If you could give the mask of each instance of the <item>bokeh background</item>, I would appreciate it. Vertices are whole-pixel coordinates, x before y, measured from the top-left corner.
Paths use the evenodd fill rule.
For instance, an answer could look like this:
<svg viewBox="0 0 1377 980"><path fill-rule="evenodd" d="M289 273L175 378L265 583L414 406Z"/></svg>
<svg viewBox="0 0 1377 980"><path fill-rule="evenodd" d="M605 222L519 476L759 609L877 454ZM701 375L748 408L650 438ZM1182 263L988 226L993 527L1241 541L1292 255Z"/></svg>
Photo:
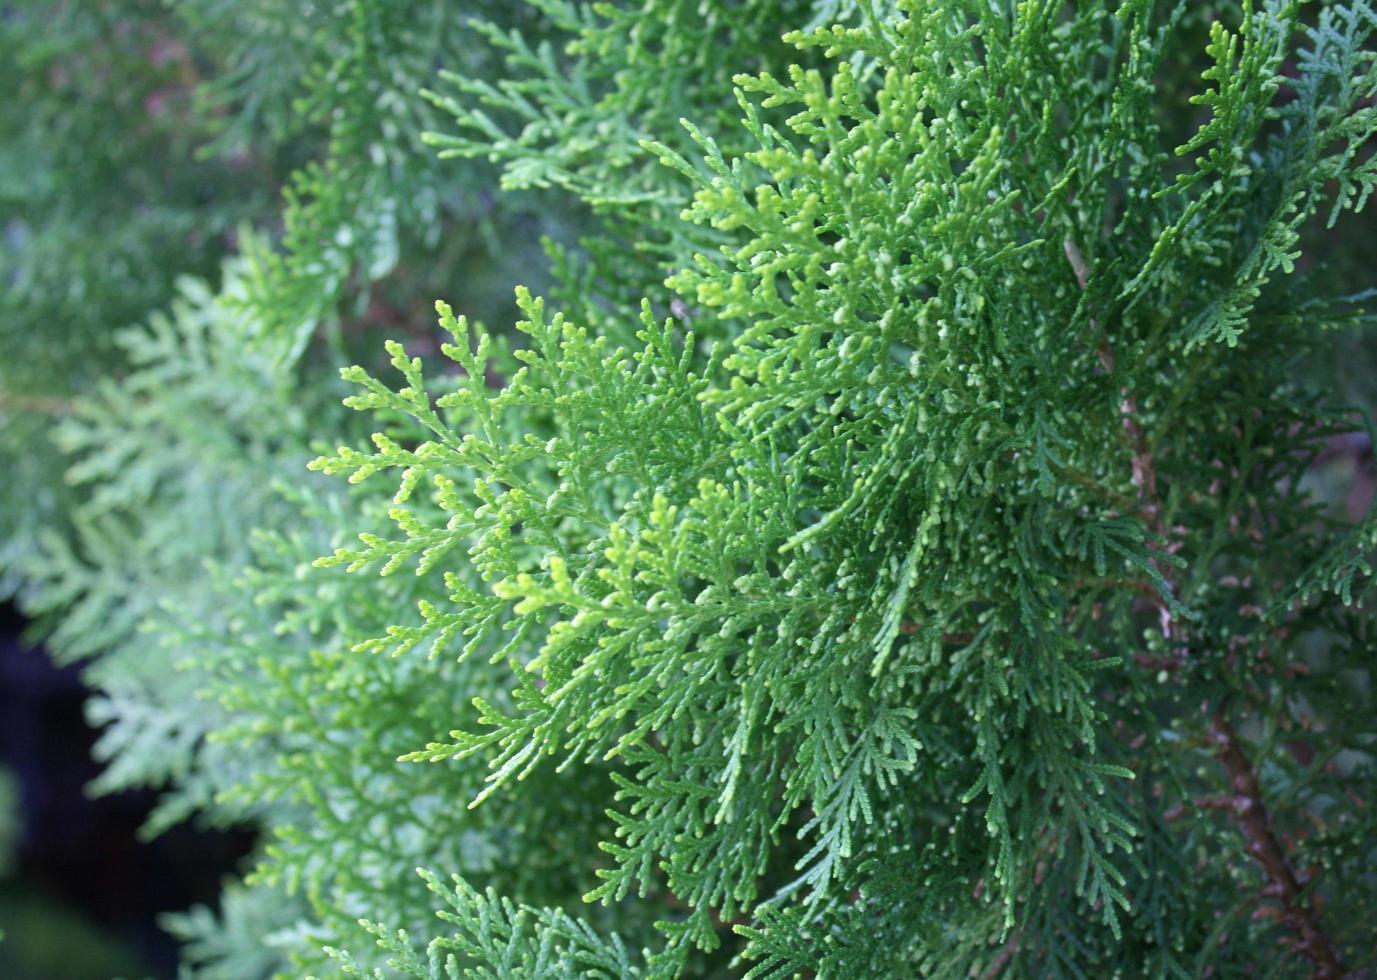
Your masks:
<svg viewBox="0 0 1377 980"><path fill-rule="evenodd" d="M70 519L87 490L71 488L64 474L71 461L53 439L73 403L129 367L116 334L168 306L184 276L217 285L223 260L241 250L246 228L278 243L296 219L314 233L334 219L345 228L358 214L332 214L307 181L292 182L309 162L342 169L339 185L355 190L388 169L336 125L335 105L308 97L336 87L319 77L356 56L360 36L388 45L391 34L443 8L450 29L474 12L468 4L399 3L387 24L359 23L359 4L258 0L0 0L0 933L0 980L69 980L176 975L176 945L159 918L217 900L224 877L243 870L255 840L249 830L213 829L192 819L147 840L140 830L159 800L156 790L92 791L103 766L91 754L100 732L88 719L87 655L137 636L138 623L121 623L118 637L99 616L54 657L41 641L62 618L61 601L45 617L42 591L21 567L72 530ZM401 212L401 227L374 243L384 256L348 253L321 294L338 302L328 313L337 337L381 354L380 337L433 326L430 301L403 310L404 300L436 296L462 273L467 286L461 311L509 319L512 282L539 284L539 235L555 227L553 217L529 212L503 218L527 230L525 247L497 249L487 219L493 202L462 167L443 185L432 153L415 145L395 175L423 197L424 217ZM358 80L395 115L418 110L420 86L438 67L429 54L392 61L412 73ZM155 575L127 583L124 602L151 608L166 598ZM390 189L382 180L349 204L364 216L379 213ZM292 185L306 204L293 220L283 193ZM438 47L447 39L437 34L418 41Z"/></svg>
<svg viewBox="0 0 1377 980"><path fill-rule="evenodd" d="M86 696L77 667L58 668L43 649L23 640L26 623L12 606L0 607L0 927L7 935L0 947L0 976L8 980L64 980L175 975L175 941L157 923L161 914L216 900L222 877L235 869L251 847L251 835L181 825L149 842L137 834L155 801L152 793L134 791L95 797L87 789L100 770L90 754L97 732L87 725L82 711Z"/></svg>

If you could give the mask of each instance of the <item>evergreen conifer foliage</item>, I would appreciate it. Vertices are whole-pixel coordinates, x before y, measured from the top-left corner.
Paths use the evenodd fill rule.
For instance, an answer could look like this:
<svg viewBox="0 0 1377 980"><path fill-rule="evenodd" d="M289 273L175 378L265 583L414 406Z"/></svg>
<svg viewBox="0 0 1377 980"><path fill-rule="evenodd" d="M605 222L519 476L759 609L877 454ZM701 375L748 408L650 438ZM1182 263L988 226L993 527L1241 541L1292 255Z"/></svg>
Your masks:
<svg viewBox="0 0 1377 980"><path fill-rule="evenodd" d="M1301 488L1320 439L1353 422L1290 382L1288 360L1323 336L1324 314L1296 323L1295 259L1306 220L1359 206L1371 183L1372 10L1330 5L1307 27L1296 4L1253 4L1209 27L1200 130L1173 150L1161 140L1152 79L1182 20L1146 5L908 4L855 26L794 33L798 48L824 50L827 67L736 78L750 151L731 158L687 120L698 154L646 144L696 189L683 218L725 238L668 280L695 316L658 320L645 307L636 343L617 348L523 295L523 366L497 391L486 384L489 337L440 310L463 387L433 399L418 360L393 347L401 388L352 369L353 408L410 414L433 435L410 448L381 437L373 454L346 450L315 465L357 480L399 470L395 534L337 551L324 565L430 568L461 549L476 580L378 646L434 641L435 654L511 662L510 699L475 698L481 721L404 758L490 769L475 807L518 788L543 760L621 762L606 860L587 899L615 903L670 896L687 910L663 921L650 972L679 973L687 951L746 936L753 975L960 975L1019 966L1026 973L1243 971L1259 949L1289 941L1297 968L1329 977L1373 946L1360 888L1328 890L1325 920L1306 884L1346 864L1336 847L1366 850L1364 804L1330 797L1329 776L1286 756L1286 731L1304 729L1310 685L1328 692L1327 737L1357 748L1369 737L1356 703L1341 709L1345 664L1367 662L1364 615L1289 591L1302 576L1347 579L1352 566L1326 549L1336 529ZM482 959L558 938L565 927L537 912L531 938L459 885L456 937L438 944ZM1323 829L1286 854L1272 794L1324 808ZM1333 630L1329 669L1281 682L1317 615ZM1200 902L1223 911L1256 941L1225 940L1215 916L1180 914ZM426 522L406 506L427 484L442 513ZM484 933L505 920L509 941L483 953L466 936ZM731 339L699 343L691 320L714 318Z"/></svg>
<svg viewBox="0 0 1377 980"><path fill-rule="evenodd" d="M111 788L150 782L170 791L153 828L194 811L263 828L254 870L223 901L168 920L194 976L515 977L1343 977L1377 969L1371 591L1377 515L1346 521L1313 476L1331 439L1372 425L1312 368L1339 336L1370 326L1371 285L1316 262L1349 236L1377 180L1377 12L1369 2L863 0L480 4L462 20L444 4L350 1L291 35L321 135L297 137L319 162L296 171L275 242L247 233L216 287L187 281L170 314L122 334L123 366L54 428L80 503L11 570L69 658L91 658ZM546 216L549 296L518 287L516 330L490 329L439 301L437 333L414 328L382 348L366 311L374 288L419 309L418 285L451 275L456 305L470 289L450 242L495 241L521 256L538 210ZM225 140L286 139L288 83L246 44L202 95ZM181 11L191 31L271 36L279 5L197 1Z"/></svg>

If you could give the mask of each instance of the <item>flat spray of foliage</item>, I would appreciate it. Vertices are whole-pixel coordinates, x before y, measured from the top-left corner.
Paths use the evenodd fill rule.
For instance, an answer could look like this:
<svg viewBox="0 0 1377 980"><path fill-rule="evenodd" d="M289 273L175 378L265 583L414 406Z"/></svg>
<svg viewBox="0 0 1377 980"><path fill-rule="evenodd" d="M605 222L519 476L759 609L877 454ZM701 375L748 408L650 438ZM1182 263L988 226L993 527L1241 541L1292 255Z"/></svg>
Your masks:
<svg viewBox="0 0 1377 980"><path fill-rule="evenodd" d="M11 562L25 602L52 614L58 651L91 660L110 788L152 782L169 791L155 825L195 812L264 828L255 868L222 902L170 920L196 976L509 977L1347 977L1377 968L1377 786L1374 627L1366 609L1377 515L1351 523L1320 492L1313 465L1337 436L1371 429L1364 408L1338 399L1323 364L1337 339L1372 326L1363 267L1337 253L1371 247L1358 214L1377 182L1377 10L1356 2L773 0L443 5L353 0L309 37L318 61L299 83L329 129L290 184L277 240L245 232L216 289L189 282L170 314L121 335L122 365L55 424L77 503ZM441 277L452 297L487 288L443 241L465 236L507 256L545 230L548 299L517 289L517 331L484 327L439 302L439 335L421 327L422 285ZM202 91L225 135L284 146L281 80L245 46ZM185 2L186 30L294 25L285 4ZM405 331L378 361L378 331ZM402 310L378 322L378 294Z"/></svg>

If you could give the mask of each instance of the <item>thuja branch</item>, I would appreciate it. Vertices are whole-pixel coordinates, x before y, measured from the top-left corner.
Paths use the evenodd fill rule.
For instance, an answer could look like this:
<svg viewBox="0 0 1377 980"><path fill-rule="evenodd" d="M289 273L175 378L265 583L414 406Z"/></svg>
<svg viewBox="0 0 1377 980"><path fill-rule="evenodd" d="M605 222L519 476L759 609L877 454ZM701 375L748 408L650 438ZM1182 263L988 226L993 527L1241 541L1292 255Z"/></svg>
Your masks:
<svg viewBox="0 0 1377 980"><path fill-rule="evenodd" d="M1211 721L1210 736L1216 754L1228 772L1234 794L1228 807L1247 842L1249 852L1267 877L1269 884L1265 893L1273 895L1282 903L1282 920L1301 936L1297 948L1315 964L1315 977L1324 980L1342 977L1344 973L1332 944L1323 930L1315 910L1302 900L1303 887L1274 832L1254 769L1241 747L1238 737L1221 709L1216 711Z"/></svg>
<svg viewBox="0 0 1377 980"><path fill-rule="evenodd" d="M1276 896L1283 905L1282 920L1301 937L1295 946L1315 964L1315 977L1324 980L1344 975L1334 948L1322 928L1315 910L1302 901L1302 887L1274 833L1257 777L1222 709L1216 711L1211 721L1210 740L1230 779L1234 795L1201 802L1201 807L1225 809L1232 813L1253 857L1269 881L1266 893ZM1139 417L1137 402L1127 385L1121 389L1120 416L1132 454L1132 482L1139 495L1139 510L1148 529L1161 538L1165 537L1155 459ZM1160 595L1153 593L1149 601L1157 607L1162 635L1175 646L1176 658L1156 659L1162 669L1177 665L1186 648L1183 630ZM1087 286L1089 270L1075 240L1067 238L1063 249L1082 290ZM1108 331L1102 332L1096 354L1105 372L1112 376L1118 367ZM1172 594L1178 594L1174 570L1168 562L1154 563ZM1092 330L1099 325L1092 319Z"/></svg>
<svg viewBox="0 0 1377 980"><path fill-rule="evenodd" d="M1166 533L1161 516L1162 510L1158 494L1156 461L1140 421L1137 401L1130 388L1126 385L1121 388L1120 413L1122 424L1132 455L1132 482L1138 494L1138 509L1149 531L1164 541ZM1107 330L1101 331L1097 320L1091 319L1091 329L1101 333L1096 351L1097 357L1106 374L1112 377L1117 371L1116 356ZM1063 243L1063 248L1081 289L1085 290L1089 277L1089 269L1075 240L1067 237ZM1179 630L1168 605L1158 597L1154 600L1158 610L1161 631L1170 643L1179 640ZM1174 571L1169 562L1154 560L1153 565L1173 595L1178 594Z"/></svg>

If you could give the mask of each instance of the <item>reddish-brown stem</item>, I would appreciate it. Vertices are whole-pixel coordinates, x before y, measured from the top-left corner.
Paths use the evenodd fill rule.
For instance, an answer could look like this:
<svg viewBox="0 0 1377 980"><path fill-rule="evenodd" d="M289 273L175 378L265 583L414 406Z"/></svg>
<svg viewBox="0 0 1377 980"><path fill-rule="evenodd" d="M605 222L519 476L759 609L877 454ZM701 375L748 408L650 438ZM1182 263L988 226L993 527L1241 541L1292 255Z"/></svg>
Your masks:
<svg viewBox="0 0 1377 980"><path fill-rule="evenodd" d="M1023 933L1018 933L1011 937L992 961L989 966L980 976L980 980L994 980L1012 960L1018 948Z"/></svg>
<svg viewBox="0 0 1377 980"><path fill-rule="evenodd" d="M1275 896L1282 904L1281 920L1301 937L1297 948L1314 963L1316 980L1337 980L1345 975L1332 944L1323 930L1315 910L1302 899L1303 888L1274 832L1255 772L1223 710L1214 713L1210 731L1216 754L1228 772L1234 796L1227 798L1229 810L1248 844L1248 851L1269 881L1265 893Z"/></svg>
<svg viewBox="0 0 1377 980"><path fill-rule="evenodd" d="M1202 809L1223 809L1231 812L1248 844L1248 850L1269 881L1264 892L1277 898L1283 906L1279 918L1300 936L1297 948L1314 963L1316 980L1338 980L1344 973L1332 944L1321 927L1316 911L1302 901L1302 888L1272 827L1256 774L1222 710L1215 711L1209 734L1216 754L1229 774L1233 795L1203 798L1194 802ZM1132 454L1132 481L1138 492L1140 512L1148 529L1158 537L1165 537L1154 456L1138 418L1138 406L1128 386L1121 389L1120 415ZM1154 594L1151 599L1158 609L1161 629L1179 661L1185 649L1183 631L1160 596ZM1067 238L1063 249L1083 290L1088 282L1088 268L1074 240ZM1106 373L1113 376L1117 366L1113 348L1107 333L1103 333L1096 353ZM1173 569L1168 562L1156 561L1155 566L1173 595L1178 592ZM1169 658L1149 658L1141 654L1135 659L1142 665L1148 660L1165 670L1174 662ZM1180 816L1180 808L1174 807L1163 816L1169 821Z"/></svg>
<svg viewBox="0 0 1377 980"><path fill-rule="evenodd" d="M1126 385L1120 389L1120 414L1123 428L1131 453L1132 482L1138 494L1138 508L1148 530L1160 539L1166 538L1158 492L1155 460L1145 433L1138 420L1138 406L1130 388ZM1162 635L1173 645L1178 656L1185 654L1178 642L1180 631L1166 603L1154 596ZM1064 242L1064 251L1082 291L1088 283L1089 269L1074 239L1068 237ZM1111 376L1116 372L1117 364L1113 347L1106 330L1101 334L1096 354L1106 374ZM1173 569L1169 562L1154 560L1153 565L1173 595L1178 592ZM1092 330L1098 331L1098 321L1091 319Z"/></svg>
<svg viewBox="0 0 1377 980"><path fill-rule="evenodd" d="M943 633L941 639L944 644L968 645L974 638L974 634L968 633ZM901 635L912 636L920 634L924 628L922 623L909 620L902 620L899 625L898 630ZM850 621L854 622L856 617L852 616Z"/></svg>

